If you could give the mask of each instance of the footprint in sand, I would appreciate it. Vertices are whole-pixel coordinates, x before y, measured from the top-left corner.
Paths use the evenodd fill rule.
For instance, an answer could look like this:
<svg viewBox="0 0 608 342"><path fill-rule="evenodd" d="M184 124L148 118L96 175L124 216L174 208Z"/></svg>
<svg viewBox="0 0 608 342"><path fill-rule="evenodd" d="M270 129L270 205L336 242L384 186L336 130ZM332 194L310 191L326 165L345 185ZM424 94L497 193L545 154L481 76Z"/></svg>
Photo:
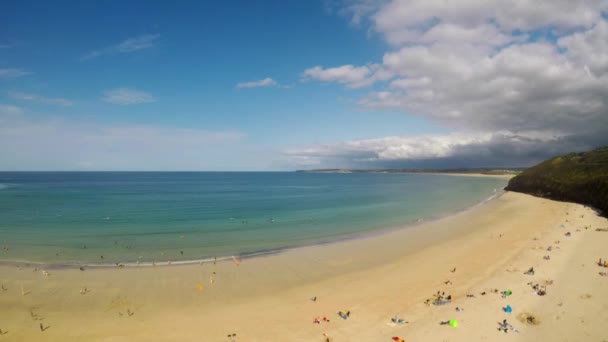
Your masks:
<svg viewBox="0 0 608 342"><path fill-rule="evenodd" d="M582 299L588 299L592 298L592 295L590 294L583 294L579 297Z"/></svg>
<svg viewBox="0 0 608 342"><path fill-rule="evenodd" d="M118 297L113 298L110 304L110 308L112 309L123 308L127 307L131 305L130 301L124 297L120 296L116 296Z"/></svg>
<svg viewBox="0 0 608 342"><path fill-rule="evenodd" d="M119 311L119 316L122 316L122 311L126 311L128 315L128 316L132 316L134 312L133 310L135 306L131 301L126 298L121 296L116 296L118 297L113 298L109 306L109 311Z"/></svg>

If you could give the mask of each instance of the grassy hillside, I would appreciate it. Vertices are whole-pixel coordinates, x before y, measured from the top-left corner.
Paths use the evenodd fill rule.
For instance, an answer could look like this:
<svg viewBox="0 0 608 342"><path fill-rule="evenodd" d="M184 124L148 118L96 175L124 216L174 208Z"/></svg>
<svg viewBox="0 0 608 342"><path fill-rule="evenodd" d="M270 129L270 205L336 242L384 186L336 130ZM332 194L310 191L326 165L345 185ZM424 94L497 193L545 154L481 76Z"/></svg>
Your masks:
<svg viewBox="0 0 608 342"><path fill-rule="evenodd" d="M589 152L568 154L550 159L526 170L510 180L506 190L521 192L557 200L575 202L592 206L603 211L604 215L608 214L608 147L602 147Z"/></svg>

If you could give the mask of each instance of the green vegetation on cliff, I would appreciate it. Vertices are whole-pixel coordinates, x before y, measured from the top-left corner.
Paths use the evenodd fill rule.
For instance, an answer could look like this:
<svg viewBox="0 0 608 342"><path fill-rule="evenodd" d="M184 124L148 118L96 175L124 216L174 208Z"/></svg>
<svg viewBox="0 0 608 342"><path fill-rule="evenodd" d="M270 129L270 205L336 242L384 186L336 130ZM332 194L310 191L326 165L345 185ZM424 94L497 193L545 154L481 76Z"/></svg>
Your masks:
<svg viewBox="0 0 608 342"><path fill-rule="evenodd" d="M608 147L602 147L589 152L579 153L573 153L553 158L545 161L524 171L517 176L511 179L505 189L557 200L575 202L592 206L602 211L604 215L608 214Z"/></svg>

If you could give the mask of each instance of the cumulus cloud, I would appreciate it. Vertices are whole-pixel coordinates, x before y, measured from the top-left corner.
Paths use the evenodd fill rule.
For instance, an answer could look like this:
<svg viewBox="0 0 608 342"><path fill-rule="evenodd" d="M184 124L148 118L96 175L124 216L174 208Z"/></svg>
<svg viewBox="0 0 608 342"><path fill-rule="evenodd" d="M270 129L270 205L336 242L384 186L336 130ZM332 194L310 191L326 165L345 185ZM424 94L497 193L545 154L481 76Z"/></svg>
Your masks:
<svg viewBox="0 0 608 342"><path fill-rule="evenodd" d="M574 131L587 127L591 121L605 126L608 108L608 77L601 73L602 69L594 65L593 69L597 77L589 76L582 63L573 61L558 51L555 46L545 43L529 43L508 46L491 56L477 54L473 51L457 51L439 46L421 46L405 47L397 51L385 54L384 63L387 68L403 78L392 83L386 91L371 93L359 102L363 107L378 109L396 109L427 116L456 128L471 127L482 129L509 129L513 130L550 128Z"/></svg>
<svg viewBox="0 0 608 342"><path fill-rule="evenodd" d="M521 40L522 36L510 36L501 32L495 25L489 24L484 24L472 27L462 26L450 23L440 23L425 31L419 28L404 28L386 32L385 39L391 44L397 46L406 44L419 43L429 44L436 43L448 43L452 45L469 44L478 47L485 47L487 50L513 42Z"/></svg>
<svg viewBox="0 0 608 342"><path fill-rule="evenodd" d="M271 78L268 77L263 79L255 81L244 82L238 83L236 84L236 88L248 88L267 87L280 85L276 81Z"/></svg>
<svg viewBox="0 0 608 342"><path fill-rule="evenodd" d="M3 68L5 69L0 69L0 79L13 78L15 78L25 76L32 74L32 72L26 71L21 69L13 68Z"/></svg>
<svg viewBox="0 0 608 342"><path fill-rule="evenodd" d="M158 44L158 41L161 35L155 34L149 34L131 38L126 40L118 44L89 52L82 56L81 59L83 61L93 59L104 55L108 55L129 53L153 47Z"/></svg>
<svg viewBox="0 0 608 342"><path fill-rule="evenodd" d="M316 66L305 70L302 74L302 79L305 80L311 80L310 79L327 82L336 82L344 84L351 88L359 88L371 85L375 82L378 81L386 80L394 76L382 67L382 66L375 64L370 65L356 67L352 65L344 65L339 67L329 68L324 68L320 66Z"/></svg>
<svg viewBox="0 0 608 342"><path fill-rule="evenodd" d="M310 79L344 84L349 88L361 88L375 84L375 89L357 100L357 105L364 109L400 111L407 115L418 115L426 117L457 132L468 132L478 138L480 132L493 138L473 143L460 134L450 136L449 141L461 141L471 146L496 145L497 138L505 146L519 146L520 141L508 137L527 137L532 145L546 147L548 141L520 133L531 131L560 136L560 146L578 147L592 147L608 141L601 138L608 130L608 21L603 15L608 8L608 2L599 0L576 2L562 0L516 1L493 1L472 0L448 2L441 0L396 0L377 2L361 0L362 7L355 7L353 1L346 1L344 11L353 16L353 21L369 23L371 30L381 36L391 47L383 56L382 61L361 66L349 64L329 68L313 67L303 72ZM417 158L409 154L398 154L404 161ZM548 31L558 40L541 38ZM382 77L375 77L371 67L382 72ZM447 158L447 156L429 154L429 158ZM427 141L442 145L443 139ZM382 142L399 144L393 138ZM377 152L380 161L384 153ZM536 147L528 149L533 155ZM565 140L577 142L568 145Z"/></svg>
<svg viewBox="0 0 608 342"><path fill-rule="evenodd" d="M95 122L67 120L60 117L42 119L38 117L30 116L20 108L8 105L0 105L0 170L205 170L230 168L231 162L226 160L225 155L244 149L242 144L246 136L240 132L231 130L211 131L201 129L129 124L104 124Z"/></svg>
<svg viewBox="0 0 608 342"><path fill-rule="evenodd" d="M111 90L105 92L102 100L109 103L119 105L127 105L149 103L157 101L153 96L145 92L139 90L127 88L119 88Z"/></svg>
<svg viewBox="0 0 608 342"><path fill-rule="evenodd" d="M10 91L12 92L8 92L9 97L18 100L24 101L35 102L44 104L48 104L67 107L68 106L72 106L73 102L69 100L62 98L52 98L39 95L19 92L14 92Z"/></svg>
<svg viewBox="0 0 608 342"><path fill-rule="evenodd" d="M560 30L566 30L579 27L589 27L602 18L602 11L608 10L608 4L602 0L577 1L559 0L516 1L504 0L493 1L477 0L451 1L447 2L443 0L393 0L379 6L371 18L375 30L383 35L400 30L411 28L427 27L436 21L447 22L463 27L478 27L492 21L505 32L516 30L528 31L541 27L553 27Z"/></svg>
<svg viewBox="0 0 608 342"><path fill-rule="evenodd" d="M608 73L608 23L605 19L597 23L594 27L586 31L579 32L575 34L562 37L558 40L558 46L567 50L566 55L574 62L587 68L592 75L590 77L596 76L603 77Z"/></svg>

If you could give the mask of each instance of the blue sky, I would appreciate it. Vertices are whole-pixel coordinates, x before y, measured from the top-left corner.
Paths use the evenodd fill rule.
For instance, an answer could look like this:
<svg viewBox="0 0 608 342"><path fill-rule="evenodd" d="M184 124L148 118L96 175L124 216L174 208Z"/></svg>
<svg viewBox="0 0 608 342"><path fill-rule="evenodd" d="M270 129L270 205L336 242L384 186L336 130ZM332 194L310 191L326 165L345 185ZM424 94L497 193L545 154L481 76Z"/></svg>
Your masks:
<svg viewBox="0 0 608 342"><path fill-rule="evenodd" d="M422 73L430 66L405 65L413 47L439 49L419 56L430 61L443 45L455 40L462 50L439 65L449 65L454 59L490 56L514 44L537 43L547 36L538 32L552 32L549 45L558 48L558 38L576 33L597 30L598 22L605 22L600 5L593 9L600 14L589 22L566 21L554 14L531 18L532 23L507 23L481 12L481 23L462 23L438 10L432 25L412 21L413 35L392 23L412 20L409 16L393 18L386 14L388 6L418 6L404 1L309 1L129 2L43 2L13 1L0 4L0 115L4 115L5 131L0 131L5 146L0 148L0 169L203 169L268 170L307 167L344 167L364 165L406 165L410 161L455 157L453 150L467 144L462 136L500 133L508 138L527 129L499 123L476 125L477 117L465 118L455 125L447 114L468 110L476 115L503 117L509 113L487 113L487 107L477 108L452 100L453 94L438 96L440 89L426 90L435 97L431 104L412 101L413 91L395 94L398 79L424 83L441 78ZM472 39L494 39L493 52L483 51L478 41L462 41L460 26L467 28L479 26ZM140 146L133 149L104 145L116 131L121 131L121 143ZM526 52L546 57L541 47L534 46L512 58L525 58ZM394 150L425 150L423 154L402 153L386 158ZM473 44L481 52L471 57L462 44ZM526 163L540 157L532 153L512 163ZM603 65L596 66L592 73L603 82ZM141 128L155 131L133 142ZM432 153L434 149L448 144L452 152ZM192 136L184 143L182 128ZM411 143L431 139L422 147ZM524 43L518 37L523 33L530 36ZM406 139L386 143L391 136ZM471 9L463 9L466 18L471 17ZM485 140L479 138L470 144L483 144ZM266 86L253 86L268 78ZM538 131L538 125L531 124L530 131ZM174 157L187 150L182 159Z"/></svg>

